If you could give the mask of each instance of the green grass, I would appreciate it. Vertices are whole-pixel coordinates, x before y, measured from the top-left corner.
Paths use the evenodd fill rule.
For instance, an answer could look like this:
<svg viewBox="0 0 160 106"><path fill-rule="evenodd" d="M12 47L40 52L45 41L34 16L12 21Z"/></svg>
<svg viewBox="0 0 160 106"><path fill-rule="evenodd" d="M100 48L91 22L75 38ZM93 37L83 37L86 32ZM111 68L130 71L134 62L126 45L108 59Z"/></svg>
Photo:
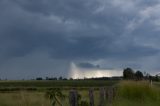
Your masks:
<svg viewBox="0 0 160 106"><path fill-rule="evenodd" d="M18 81L0 81L0 92L9 92L25 90L26 91L45 91L49 89L55 88L59 88L63 90L70 90L71 88L75 88L79 90L83 90L87 89L91 87L93 87L97 88L103 86L111 86L118 83L118 81L114 81L98 80L99 81L95 80L51 80L53 81L43 80L39 81L35 80L30 80L24 81L20 80Z"/></svg>
<svg viewBox="0 0 160 106"><path fill-rule="evenodd" d="M81 94L82 98L82 100L87 101L89 101L88 90L91 87L97 88L94 91L95 102L95 106L98 106L99 100L99 87L104 86L106 87L111 85L118 84L116 85L117 87L116 96L113 102L112 106L160 106L160 84L159 82L153 83L153 86L149 86L151 85L146 81L122 81L117 84L117 82L101 81L96 81L93 80L89 81L40 81L0 81L0 88L20 88L20 89L16 91L4 92L0 91L0 106L51 106L50 100L46 98L45 99L45 94L46 90L37 90L33 91L21 89L24 88L33 88L33 87L37 89L48 88L53 88L57 87L62 89L62 93L66 95L66 99L61 102L65 105L63 106L69 106L69 102L68 97L69 91L72 87L77 89L79 94Z"/></svg>
<svg viewBox="0 0 160 106"><path fill-rule="evenodd" d="M67 97L63 102L64 105L65 103L65 106L69 106L69 102L68 98L69 90L73 89L71 88L76 88L81 96L82 96L82 100L87 101L89 101L88 90L90 87L94 87L95 89L95 93L94 91L95 97L95 102L96 106L98 105L99 92L98 91L99 87L104 86L111 86L118 83L118 81L113 81L99 80L101 81L93 80L82 80L58 81L46 81L42 80L42 81L31 80L29 81L0 81L0 102L0 106L51 106L49 99L45 98L45 93L47 89L58 88L60 88ZM26 105L23 105L24 104Z"/></svg>
<svg viewBox="0 0 160 106"><path fill-rule="evenodd" d="M153 85L154 86L150 86L148 82L144 81L140 82L132 81L124 81L120 83L118 87L117 96L113 103L114 103L113 106L160 106L160 88L157 87Z"/></svg>
<svg viewBox="0 0 160 106"><path fill-rule="evenodd" d="M119 81L115 81L99 80L51 80L53 81L43 80L39 81L35 80L28 80L24 81L0 81L0 87L93 87L97 86L95 87L104 86L109 86L114 84L118 82Z"/></svg>

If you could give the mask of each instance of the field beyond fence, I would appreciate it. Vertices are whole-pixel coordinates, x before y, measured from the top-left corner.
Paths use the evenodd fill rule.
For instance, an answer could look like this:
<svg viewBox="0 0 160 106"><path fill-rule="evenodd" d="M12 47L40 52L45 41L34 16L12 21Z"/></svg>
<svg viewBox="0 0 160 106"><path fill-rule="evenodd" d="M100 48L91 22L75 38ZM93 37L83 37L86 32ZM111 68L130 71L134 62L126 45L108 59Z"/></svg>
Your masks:
<svg viewBox="0 0 160 106"><path fill-rule="evenodd" d="M160 106L160 86L159 88L160 83L158 82L153 82L153 85L151 86L148 81L97 81L91 80L93 81L0 81L0 106L52 106L54 98L47 98L46 93L51 91L50 95L55 93L55 89L59 89L59 91L66 97L63 99L58 98L61 105L62 103L62 106ZM55 104L55 106L60 106L57 104ZM80 97L80 99L77 98Z"/></svg>

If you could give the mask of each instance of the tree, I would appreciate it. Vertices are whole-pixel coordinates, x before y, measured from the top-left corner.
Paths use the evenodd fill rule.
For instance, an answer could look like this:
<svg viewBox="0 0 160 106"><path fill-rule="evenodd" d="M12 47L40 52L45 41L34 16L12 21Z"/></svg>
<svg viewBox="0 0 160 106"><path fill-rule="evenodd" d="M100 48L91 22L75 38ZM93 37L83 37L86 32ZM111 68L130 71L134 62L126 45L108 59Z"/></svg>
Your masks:
<svg viewBox="0 0 160 106"><path fill-rule="evenodd" d="M134 71L130 68L126 68L125 70L124 68L123 75L124 79L134 79Z"/></svg>
<svg viewBox="0 0 160 106"><path fill-rule="evenodd" d="M43 78L41 77L37 77L36 80L43 80Z"/></svg>
<svg viewBox="0 0 160 106"><path fill-rule="evenodd" d="M62 80L64 78L61 76L57 79Z"/></svg>
<svg viewBox="0 0 160 106"><path fill-rule="evenodd" d="M143 78L143 73L141 71L137 71L135 74L136 79L138 80L142 80Z"/></svg>
<svg viewBox="0 0 160 106"><path fill-rule="evenodd" d="M156 75L154 79L155 81L159 81L160 80L158 75Z"/></svg>

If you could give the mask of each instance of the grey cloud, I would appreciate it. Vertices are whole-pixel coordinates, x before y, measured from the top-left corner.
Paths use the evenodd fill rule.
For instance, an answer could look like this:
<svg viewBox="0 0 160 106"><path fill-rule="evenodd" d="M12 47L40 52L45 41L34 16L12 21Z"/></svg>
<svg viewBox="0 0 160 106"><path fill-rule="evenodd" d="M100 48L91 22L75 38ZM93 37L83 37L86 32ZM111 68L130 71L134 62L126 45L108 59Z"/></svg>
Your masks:
<svg viewBox="0 0 160 106"><path fill-rule="evenodd" d="M65 60L61 60L51 59L47 52L41 51L42 50L38 50L22 57L15 58L15 57L4 63L0 65L1 73L1 75L0 75L2 79L8 78L11 79L31 79L37 77L42 77L44 78L48 76L49 77L60 77L58 76L68 77L68 72L70 64L69 62Z"/></svg>
<svg viewBox="0 0 160 106"><path fill-rule="evenodd" d="M80 68L86 68L93 69L100 68L100 66L99 65L95 65L87 62L85 63L79 63L76 65Z"/></svg>
<svg viewBox="0 0 160 106"><path fill-rule="evenodd" d="M114 67L114 63L117 68L122 66L120 62L123 61L123 64L128 64L129 61L133 61L129 64L140 68L141 66L145 67L147 66L140 64L142 63L135 64L137 60L145 61L144 58L148 59L148 58L152 56L159 57L159 47L157 46L159 43L158 38L159 40L159 28L158 24L153 23L153 18L145 18L144 14L139 14L147 8L154 7L159 4L158 0L150 1L145 2L136 0L134 1L130 0L124 5L124 0L120 1L116 0L112 1L94 0L82 0L78 1L72 0L53 1L47 0L41 0L37 1L29 0L13 0L15 1L7 0L1 0L0 3L0 47L0 60L1 66L9 61L15 62L16 59L25 57L34 52L38 50L48 53L49 58L53 59L55 64L61 64L55 60L68 61L63 63L67 65L72 61L78 62L85 61L90 61L94 62L102 59L103 60L111 60L113 64L106 66L110 67ZM155 19L157 20L160 15L156 15ZM128 6L133 3L132 7ZM108 63L104 61L105 62L99 65ZM153 12L153 14L157 14L157 12ZM128 8L131 8L126 11L124 11ZM35 66L32 70L37 68ZM153 35L157 35L154 38ZM15 59L14 61L11 59ZM50 67L50 71L52 70ZM119 63L115 62L118 61Z"/></svg>
<svg viewBox="0 0 160 106"><path fill-rule="evenodd" d="M103 56L104 54L112 54L112 52L110 53L110 49L108 49L108 44L111 48L113 43L117 40L119 40L119 36L124 33L123 24L125 27L126 23L125 20L119 20L121 19L115 17L119 16L116 13L110 14L111 16L106 15L106 16L102 18L103 14L101 17L97 17L99 14L97 16L91 15L91 17L93 17L97 20L99 20L106 23L106 30L101 30L103 29L94 30L96 29L90 27L90 23L86 25L87 24L81 24L83 25L77 28L77 29L67 33L65 24L63 23L54 25L57 21L53 21L53 25L50 26L51 27L53 27L52 30L44 29L46 28L41 25L40 21L44 21L44 25L48 27L45 23L50 23L45 20L45 17L42 16L38 14L36 17L37 17L41 16L43 18L39 20L33 17L27 16L29 14L25 13L27 11L24 11L24 15L26 15L26 19L21 19L23 18L19 16L20 20L16 20L18 22L11 22L11 24L16 26L11 26L7 32L8 33L4 33L9 36L9 39L13 39L13 42L17 42L17 44L15 44L15 48L11 46L12 50L10 51L15 51L15 53L20 53L20 51L22 51L17 49L24 47L26 51L22 50L25 54L26 53L31 50L32 50L38 46L46 46L52 49L53 48L52 52L55 53L55 57L60 56L57 57L68 57L64 55L77 55L77 58L80 54L82 58L84 53L85 56L86 55L91 54L91 58L96 57L96 51L99 51L99 55ZM48 11L50 10L53 14L53 16L55 12L54 10L54 6L43 6L44 4L49 5L50 3L42 1L40 1L34 8L32 4L37 3L32 1L27 2L21 1L17 1L17 3L26 9L30 12L37 11L44 12L40 10ZM68 3L62 3L60 2L56 3L52 3L58 5L57 8L61 8L61 4L67 7L67 6L71 8L72 9L66 10L68 9L64 9L65 13L69 12L75 9L78 9L82 11L76 13L76 14L80 14L80 12L84 13L89 11L90 13L91 11L84 8L87 11L83 11L83 6L88 3L84 2L84 1L79 3L71 1ZM71 14L66 14L61 13L62 16L70 16L73 20L76 18L73 13L73 18ZM28 23L27 18L31 18L29 20L37 21L38 22L32 23ZM67 41L70 39L74 39L76 43L74 43ZM88 15L89 13L84 14L79 15L82 16L87 17ZM142 46L138 47L137 45L137 51L138 53L138 48L143 49L143 47ZM132 48L132 43L131 45L130 43L131 47L126 46L126 49ZM51 8L51 10L43 8L44 7ZM81 17L77 16L79 20L83 19ZM16 16L17 15L21 16L22 15L17 13ZM39 28L38 30L37 26L42 26ZM122 43L123 43L123 39L120 39ZM64 53L64 52L68 50L68 53ZM89 22L91 21L87 18L86 18ZM17 47L17 45L19 45L22 47ZM119 10L117 13L121 13ZM68 38L68 35L72 36ZM14 18L16 19L18 17L17 16ZM78 36L77 38L73 36ZM101 48L101 45L105 45L103 46ZM152 48L150 48L151 50L152 52ZM16 4L13 5L17 6ZM136 48L136 46L133 46L134 47ZM109 20L112 19L112 21ZM99 23L99 21L96 22ZM59 29L56 28L59 27ZM85 29L82 28L85 27ZM146 49L145 46L144 49ZM39 9L42 8L44 9ZM91 37L86 37L89 36Z"/></svg>

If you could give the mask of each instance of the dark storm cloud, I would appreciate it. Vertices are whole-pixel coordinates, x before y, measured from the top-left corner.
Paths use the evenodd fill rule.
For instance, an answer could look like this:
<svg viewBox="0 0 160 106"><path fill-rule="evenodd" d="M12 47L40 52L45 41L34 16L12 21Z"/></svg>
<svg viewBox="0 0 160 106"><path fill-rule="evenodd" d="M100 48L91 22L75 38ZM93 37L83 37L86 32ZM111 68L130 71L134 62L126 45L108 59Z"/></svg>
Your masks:
<svg viewBox="0 0 160 106"><path fill-rule="evenodd" d="M18 0L15 2L5 2L11 4L12 9L16 8L14 12L16 14L7 13L9 19L7 20L14 19L10 24L11 24L10 28L6 29L5 38L8 34L8 39L12 39L13 43L15 41L17 44L11 46L11 54L23 55L28 52L33 50L39 46L45 46L50 48L53 55L53 57L74 58L78 57L83 58L89 57L94 58L104 57L108 54L113 54L110 49L112 47L112 43L117 40L122 40L125 44L125 39L118 39L123 33L124 27L122 26L126 25L126 20L119 19L118 15L121 14L116 10L108 10L106 14L92 14L100 5L98 7L98 1L91 2L87 2L83 1L76 2L72 0L68 1L45 1L41 0L40 2L30 1L22 1ZM72 30L67 32L67 25L65 24L65 20L76 22L73 24L77 24L77 29ZM134 49L140 50L140 52L143 51L143 48L146 50L146 47L141 47L133 45ZM48 16L49 17L53 15L58 16L56 17L60 19L51 20L53 19L47 20ZM92 24L96 24L94 25L101 28L96 29L92 28ZM132 49L132 47L128 47L125 49ZM63 21L58 24L58 20ZM52 25L48 25L50 21ZM114 11L117 13L110 13ZM103 24L99 22L102 20ZM152 53L152 48L150 48L150 49ZM20 18L18 21L17 17ZM117 55L119 54L116 50ZM104 22L106 24L103 26ZM100 25L102 25L102 30ZM103 27L106 27L105 30ZM69 40L73 40L73 42ZM130 53L125 53L128 54Z"/></svg>
<svg viewBox="0 0 160 106"><path fill-rule="evenodd" d="M79 63L76 65L80 68L88 68L93 69L100 68L100 66L99 65L95 65L90 63Z"/></svg>
<svg viewBox="0 0 160 106"><path fill-rule="evenodd" d="M1 0L0 3L0 58L1 67L12 59L23 58L38 51L43 52L47 52L47 56L51 59L55 59L54 63L59 60L64 61L62 60L68 61L69 64L72 61L81 62L88 61L95 62L99 60L110 60L117 65L116 61L120 62L118 66L119 68L122 60L124 65L125 64L132 60L133 66L146 67L141 63L145 62L144 58L148 59L148 58L152 56L159 57L159 49L160 49L157 45L159 44L159 33L160 23L159 19L160 15L158 11L160 8L160 4L158 0L151 1L127 0L129 1L123 0L119 1L119 0L108 1L98 0L81 0L77 1L73 0L41 0L37 1L29 0ZM111 65L107 67L114 67L114 65ZM136 61L140 61L137 65ZM154 65L155 68L159 66ZM100 64L105 64L105 62ZM37 68L34 67L33 70Z"/></svg>

